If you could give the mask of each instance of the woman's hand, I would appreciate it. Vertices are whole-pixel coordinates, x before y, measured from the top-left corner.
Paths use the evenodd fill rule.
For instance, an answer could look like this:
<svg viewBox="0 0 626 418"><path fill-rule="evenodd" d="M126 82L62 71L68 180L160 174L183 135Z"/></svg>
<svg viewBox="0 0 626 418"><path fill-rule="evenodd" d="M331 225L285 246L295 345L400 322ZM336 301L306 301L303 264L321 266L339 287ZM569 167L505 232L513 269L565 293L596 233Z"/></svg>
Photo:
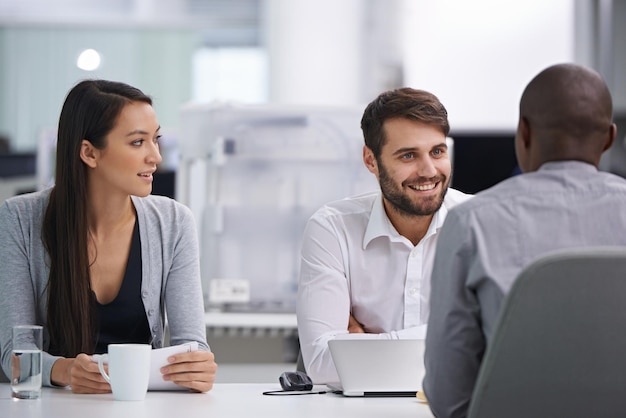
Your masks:
<svg viewBox="0 0 626 418"><path fill-rule="evenodd" d="M92 357L86 354L81 353L75 358L66 358L57 360L54 364L51 371L51 380L53 384L60 386L70 386L74 393L92 394L111 393L111 387L101 375L98 368L98 364L92 361Z"/></svg>
<svg viewBox="0 0 626 418"><path fill-rule="evenodd" d="M173 355L168 358L169 364L161 368L161 372L164 380L171 381L179 385L198 392L206 392L212 389L216 377L217 365L214 359L214 353L207 351L201 350Z"/></svg>

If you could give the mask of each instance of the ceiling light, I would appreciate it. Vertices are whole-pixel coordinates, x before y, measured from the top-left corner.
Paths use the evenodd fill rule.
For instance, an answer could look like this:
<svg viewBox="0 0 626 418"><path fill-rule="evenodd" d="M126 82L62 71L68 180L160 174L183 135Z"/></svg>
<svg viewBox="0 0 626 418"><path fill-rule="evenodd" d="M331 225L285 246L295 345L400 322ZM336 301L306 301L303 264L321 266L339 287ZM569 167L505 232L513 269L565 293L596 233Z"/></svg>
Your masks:
<svg viewBox="0 0 626 418"><path fill-rule="evenodd" d="M82 51L79 56L77 60L77 67L83 70L88 71L92 71L97 69L100 65L101 59L100 54L96 50L92 49L87 49Z"/></svg>

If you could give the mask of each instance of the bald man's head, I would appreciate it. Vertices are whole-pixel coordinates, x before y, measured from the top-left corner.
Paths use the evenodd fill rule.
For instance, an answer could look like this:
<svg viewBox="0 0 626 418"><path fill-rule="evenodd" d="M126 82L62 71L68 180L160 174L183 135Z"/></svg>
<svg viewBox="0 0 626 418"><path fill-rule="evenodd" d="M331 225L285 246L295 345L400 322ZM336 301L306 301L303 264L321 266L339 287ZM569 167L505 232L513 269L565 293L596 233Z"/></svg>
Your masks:
<svg viewBox="0 0 626 418"><path fill-rule="evenodd" d="M528 156L531 165L523 171L536 170L540 164L547 161L572 159L591 162L597 165L602 152L607 148L606 143L607 137L615 128L612 122L612 101L610 91L601 76L594 71L579 65L571 64L559 64L547 68L534 77L524 91L520 103L520 130L528 129L521 135L528 135L529 145L534 147L530 155L520 156L518 151L518 160Z"/></svg>

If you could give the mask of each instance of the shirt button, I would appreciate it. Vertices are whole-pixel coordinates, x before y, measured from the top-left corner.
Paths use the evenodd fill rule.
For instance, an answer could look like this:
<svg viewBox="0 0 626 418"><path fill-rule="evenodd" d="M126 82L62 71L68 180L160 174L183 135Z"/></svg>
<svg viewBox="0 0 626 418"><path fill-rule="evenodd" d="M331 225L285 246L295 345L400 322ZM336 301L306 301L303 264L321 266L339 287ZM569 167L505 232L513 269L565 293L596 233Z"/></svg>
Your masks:
<svg viewBox="0 0 626 418"><path fill-rule="evenodd" d="M142 292L142 296L143 298L147 298L148 297L148 293L149 292L146 291Z"/></svg>
<svg viewBox="0 0 626 418"><path fill-rule="evenodd" d="M150 309L148 312L148 315L151 316L154 314L154 309Z"/></svg>
<svg viewBox="0 0 626 418"><path fill-rule="evenodd" d="M411 253L411 257L413 258L417 257L417 250L413 250Z"/></svg>
<svg viewBox="0 0 626 418"><path fill-rule="evenodd" d="M417 289L416 288L413 288L409 289L409 294L411 295L415 295L417 291Z"/></svg>

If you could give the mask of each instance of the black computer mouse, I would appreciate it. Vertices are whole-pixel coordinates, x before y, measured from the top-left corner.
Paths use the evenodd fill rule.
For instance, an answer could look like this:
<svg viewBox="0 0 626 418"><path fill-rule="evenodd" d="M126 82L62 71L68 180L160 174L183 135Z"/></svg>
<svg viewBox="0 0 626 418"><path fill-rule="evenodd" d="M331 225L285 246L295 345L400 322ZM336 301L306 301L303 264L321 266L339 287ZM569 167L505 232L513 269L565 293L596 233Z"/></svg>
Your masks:
<svg viewBox="0 0 626 418"><path fill-rule="evenodd" d="M303 391L312 390L313 386L313 383L311 379L306 373L299 371L287 371L289 372L284 372L280 375L279 380L281 387L286 391Z"/></svg>

